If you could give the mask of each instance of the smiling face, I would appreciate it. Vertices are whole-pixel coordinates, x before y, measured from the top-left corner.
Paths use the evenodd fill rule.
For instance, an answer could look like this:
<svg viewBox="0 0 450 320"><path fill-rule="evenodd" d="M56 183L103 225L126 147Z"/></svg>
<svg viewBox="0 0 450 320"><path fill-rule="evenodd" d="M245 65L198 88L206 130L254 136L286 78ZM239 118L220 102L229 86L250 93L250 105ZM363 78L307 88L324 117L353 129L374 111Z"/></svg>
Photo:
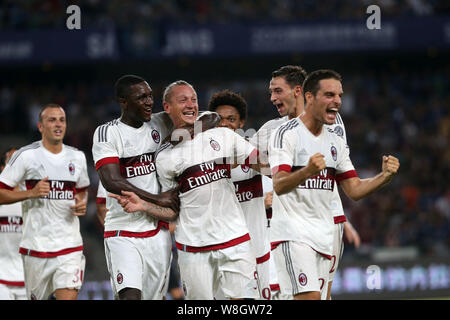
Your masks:
<svg viewBox="0 0 450 320"><path fill-rule="evenodd" d="M163 102L164 109L169 115L174 124L174 128L179 128L188 125L193 125L198 115L198 104L197 95L195 91L191 86L187 85L175 85L170 89L170 93L167 100Z"/></svg>
<svg viewBox="0 0 450 320"><path fill-rule="evenodd" d="M335 79L324 79L319 81L319 89L315 95L311 92L307 92L305 95L307 102L308 108L310 108L314 119L324 124L330 125L335 123L336 116L341 107L342 102L341 99L343 92L342 85L340 81Z"/></svg>
<svg viewBox="0 0 450 320"><path fill-rule="evenodd" d="M292 88L286 81L283 77L275 77L271 79L269 86L270 95L270 99L273 104L277 109L281 117L288 115L295 117L297 114L296 105L296 87Z"/></svg>
<svg viewBox="0 0 450 320"><path fill-rule="evenodd" d="M147 82L142 82L129 86L128 90L128 94L126 98L119 99L123 109L122 121L134 127L138 127L142 125L143 122L147 122L151 120L152 110L154 101L153 98L153 94L152 90Z"/></svg>
<svg viewBox="0 0 450 320"><path fill-rule="evenodd" d="M58 144L62 144L65 135L66 129L66 116L64 111L61 107L57 106L58 107L48 107L42 111L40 119L38 123L38 128L41 133L43 140L53 145Z"/></svg>
<svg viewBox="0 0 450 320"><path fill-rule="evenodd" d="M244 120L241 119L238 110L234 107L230 105L222 105L217 107L216 112L220 115L221 119L219 123L219 127L226 127L234 131L235 131L240 128L242 128L244 124Z"/></svg>

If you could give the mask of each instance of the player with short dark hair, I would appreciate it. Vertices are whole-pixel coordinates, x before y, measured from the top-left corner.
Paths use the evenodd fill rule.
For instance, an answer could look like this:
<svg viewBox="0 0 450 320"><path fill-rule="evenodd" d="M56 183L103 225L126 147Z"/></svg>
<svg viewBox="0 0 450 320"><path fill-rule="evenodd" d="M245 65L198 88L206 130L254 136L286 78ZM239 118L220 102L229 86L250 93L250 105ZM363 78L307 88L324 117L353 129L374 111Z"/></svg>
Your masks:
<svg viewBox="0 0 450 320"><path fill-rule="evenodd" d="M226 299L257 298L256 283L254 276L256 269L256 258L249 244L250 238L243 213L236 196L230 176L230 169L238 164L251 164L257 167L257 153L255 148L233 131L223 128L214 128L196 133L176 145L168 143L161 147L156 158L156 162L159 180L165 190L178 185L180 194L180 215L168 209L156 211L153 204L141 200L133 193L126 192L120 197L115 196L128 212L144 210L149 214L177 220L175 235L180 272L186 299L214 299L216 292L221 291ZM197 94L190 84L177 83L168 86L168 99L163 101L164 110L169 114L176 128L195 127L198 114Z"/></svg>
<svg viewBox="0 0 450 320"><path fill-rule="evenodd" d="M171 129L173 124L163 111L153 115L153 93L151 87L143 78L133 75L126 75L119 78L115 84L116 96L122 110L121 117L99 126L94 132L92 152L96 168L103 186L109 193L121 194L122 190L135 192L143 198L160 206L170 207L177 212L178 208L177 190L160 193L154 160L156 151ZM162 299L167 291L168 279L171 257L171 238L166 221L155 219L141 212L130 214L124 211L117 201L108 196L106 200L107 212L104 225L105 252L114 293L120 299L126 300L149 299Z"/></svg>
<svg viewBox="0 0 450 320"><path fill-rule="evenodd" d="M267 156L268 142L270 135L277 127L298 116L304 112L304 106L303 83L307 76L306 70L299 66L284 66L273 72L269 88L271 92L271 99L280 114L281 118L270 120L264 124L252 138L251 142L258 146L263 155ZM336 209L334 213L333 221L335 222L335 239L333 253L331 257L330 274L328 286L328 298L330 298L332 282L341 258L343 250L343 237L344 231L347 238L357 246L359 245L359 235L345 216L337 187L334 192L335 196ZM339 113L337 113L335 123L327 127L332 130L347 143L346 131L344 123ZM268 188L265 192L272 196L272 188ZM278 293L274 289L274 297L278 299ZM272 185L272 182L263 181L265 185ZM273 288L278 288L278 284L273 284ZM277 281L274 273L273 278L273 282ZM337 73L336 78L341 77ZM268 180L267 176L262 178ZM276 242L273 247L277 246Z"/></svg>
<svg viewBox="0 0 450 320"><path fill-rule="evenodd" d="M270 257L270 244L269 233L263 194L262 177L259 172L245 165L241 165L231 170L231 178L235 187L235 192L244 214L251 239L252 246L256 256L257 280L260 298L270 300L271 294L269 281L270 277L269 261ZM220 115L221 119L218 127L225 127L235 131L242 129L245 123L247 114L247 103L243 97L239 94L228 90L223 90L212 95L208 105L208 110L216 112Z"/></svg>
<svg viewBox="0 0 450 320"><path fill-rule="evenodd" d="M399 167L399 160L392 156L383 156L381 173L371 178L361 180L357 175L349 156L349 150L345 142L334 130L330 130L325 126L335 123L338 112L341 108L342 84L336 72L331 70L321 70L311 73L304 81L304 92L306 103L305 112L277 128L271 136L269 147L269 157L273 178L273 185L276 196L273 200L275 214L272 220L271 240L279 243L278 247L273 251L280 283L281 290L293 294L295 299L326 299L330 260L333 253L334 231L333 213L337 210L341 212L334 200L335 183L339 182L345 194L355 201L365 197L389 182L397 172Z"/></svg>

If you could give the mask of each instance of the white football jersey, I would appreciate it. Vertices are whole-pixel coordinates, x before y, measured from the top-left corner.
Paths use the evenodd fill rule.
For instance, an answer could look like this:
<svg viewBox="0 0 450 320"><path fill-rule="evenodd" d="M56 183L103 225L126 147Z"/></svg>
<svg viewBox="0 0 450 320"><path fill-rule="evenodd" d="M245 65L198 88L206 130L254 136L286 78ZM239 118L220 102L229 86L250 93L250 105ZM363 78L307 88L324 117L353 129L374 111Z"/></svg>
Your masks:
<svg viewBox="0 0 450 320"><path fill-rule="evenodd" d="M262 175L258 172L245 165L240 165L231 170L231 178L235 188L235 192L244 214L249 231L253 248L254 248L257 259L263 257L270 252L270 241L269 237L268 224L264 202L262 179Z"/></svg>
<svg viewBox="0 0 450 320"><path fill-rule="evenodd" d="M120 119L116 119L100 126L94 131L92 153L97 171L102 166L109 163L117 163L120 167L121 175L131 183L137 187L150 193L157 194L161 191L156 175L156 169L154 161L155 153L161 143L171 131L172 124L165 111L152 115L151 120L145 123L139 128L134 128L123 123ZM158 225L158 221L147 214L142 212L126 213L120 205L114 198L106 197L106 204L108 211L105 221L105 232L123 230L133 232L144 232L156 229Z"/></svg>
<svg viewBox="0 0 450 320"><path fill-rule="evenodd" d="M326 167L317 175L310 178L290 192L281 196L274 194L273 205L274 214L272 218L271 229L271 241L296 240L306 243L319 252L326 255L332 255L334 215L342 212L342 206L340 202L334 201L334 192L336 181L356 176L355 170L349 156L349 150L344 140L333 131L328 129L324 126L319 136L314 136L306 127L301 120L297 117L280 126L272 133L269 146L269 158L271 169L273 173L280 170L291 171L297 170L307 166L310 157L318 151L325 156Z"/></svg>
<svg viewBox="0 0 450 320"><path fill-rule="evenodd" d="M70 206L75 205L75 193L90 186L85 155L82 151L64 144L61 153L54 154L44 148L41 141L37 141L20 149L13 155L0 176L1 187L8 187L12 190L14 186L19 185L21 190L31 189L41 180L47 176L50 187L50 194L45 197L24 200L22 204L23 222L23 235L20 246L20 252L45 257L62 254L74 249L81 250L82 242L79 224L79 218L71 213ZM37 251L32 254L30 250Z"/></svg>
<svg viewBox="0 0 450 320"><path fill-rule="evenodd" d="M10 204L0 205L0 283L11 285L11 284L24 286L24 277L23 264L21 256L19 253L19 248L22 235L22 228L23 224L22 217L22 206L21 202L17 202Z"/></svg>
<svg viewBox="0 0 450 320"><path fill-rule="evenodd" d="M266 161L268 164L268 150L269 140L271 133L281 125L289 121L288 115L284 117L270 120L265 123L256 133L250 140L251 143L256 147L257 147L260 153L260 157L261 161ZM341 117L339 113L338 113L334 124L324 126L328 131L333 132L344 140L347 145L347 138L346 133L345 126ZM346 219L342 205L337 185L334 192L334 197L333 201L335 201L337 206L339 206L343 209L340 212L336 211L334 213L334 223L342 223L346 221ZM269 179L265 175L266 181L263 180L264 187L264 193L272 191L272 188L266 183Z"/></svg>
<svg viewBox="0 0 450 320"><path fill-rule="evenodd" d="M164 191L180 186L180 211L175 232L177 246L205 247L210 245L221 244L248 235L248 230L242 209L237 199L234 186L230 178L231 158L235 156L238 164L244 164L252 153L256 156L256 149L238 134L227 128L214 128L198 134L191 140L180 143L175 146L168 144L164 145L158 153L156 160L156 165L160 183Z"/></svg>

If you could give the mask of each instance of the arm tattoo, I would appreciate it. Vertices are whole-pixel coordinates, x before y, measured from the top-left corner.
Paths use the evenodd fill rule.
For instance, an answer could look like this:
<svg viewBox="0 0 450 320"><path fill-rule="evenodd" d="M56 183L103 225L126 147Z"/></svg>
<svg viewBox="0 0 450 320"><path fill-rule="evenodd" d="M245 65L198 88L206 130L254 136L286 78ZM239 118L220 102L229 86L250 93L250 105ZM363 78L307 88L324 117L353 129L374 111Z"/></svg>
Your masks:
<svg viewBox="0 0 450 320"><path fill-rule="evenodd" d="M148 214L154 218L159 219L157 220L173 221L178 217L179 213L174 211L171 209L166 207L162 207L152 203L145 201L144 202L144 211Z"/></svg>

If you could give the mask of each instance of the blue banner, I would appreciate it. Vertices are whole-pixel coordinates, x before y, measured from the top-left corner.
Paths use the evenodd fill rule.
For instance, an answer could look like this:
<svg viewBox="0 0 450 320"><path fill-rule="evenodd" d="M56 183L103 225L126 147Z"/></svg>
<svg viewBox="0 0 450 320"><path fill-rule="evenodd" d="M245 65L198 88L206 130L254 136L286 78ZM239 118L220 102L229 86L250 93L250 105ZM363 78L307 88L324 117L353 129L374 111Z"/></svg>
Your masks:
<svg viewBox="0 0 450 320"><path fill-rule="evenodd" d="M22 32L0 32L0 63L37 63L48 62L57 63L62 62L67 63L85 61L94 61L102 59L118 59L119 55L116 34L113 30L45 30Z"/></svg>
<svg viewBox="0 0 450 320"><path fill-rule="evenodd" d="M0 32L0 64L21 63L37 63L50 62L54 63L91 62L102 60L133 59L137 58L152 59L190 56L214 58L223 57L251 56L277 54L305 54L343 52L382 51L408 50L433 48L442 49L450 48L450 17L417 17L392 20L381 20L380 29L369 29L366 25L366 20L308 22L288 23L284 24L264 23L243 24L167 25L152 29L153 38L147 38L147 47L140 36L139 42L133 42L132 32L126 30L118 33L113 30L47 30L24 32ZM155 33L159 40L155 42Z"/></svg>

